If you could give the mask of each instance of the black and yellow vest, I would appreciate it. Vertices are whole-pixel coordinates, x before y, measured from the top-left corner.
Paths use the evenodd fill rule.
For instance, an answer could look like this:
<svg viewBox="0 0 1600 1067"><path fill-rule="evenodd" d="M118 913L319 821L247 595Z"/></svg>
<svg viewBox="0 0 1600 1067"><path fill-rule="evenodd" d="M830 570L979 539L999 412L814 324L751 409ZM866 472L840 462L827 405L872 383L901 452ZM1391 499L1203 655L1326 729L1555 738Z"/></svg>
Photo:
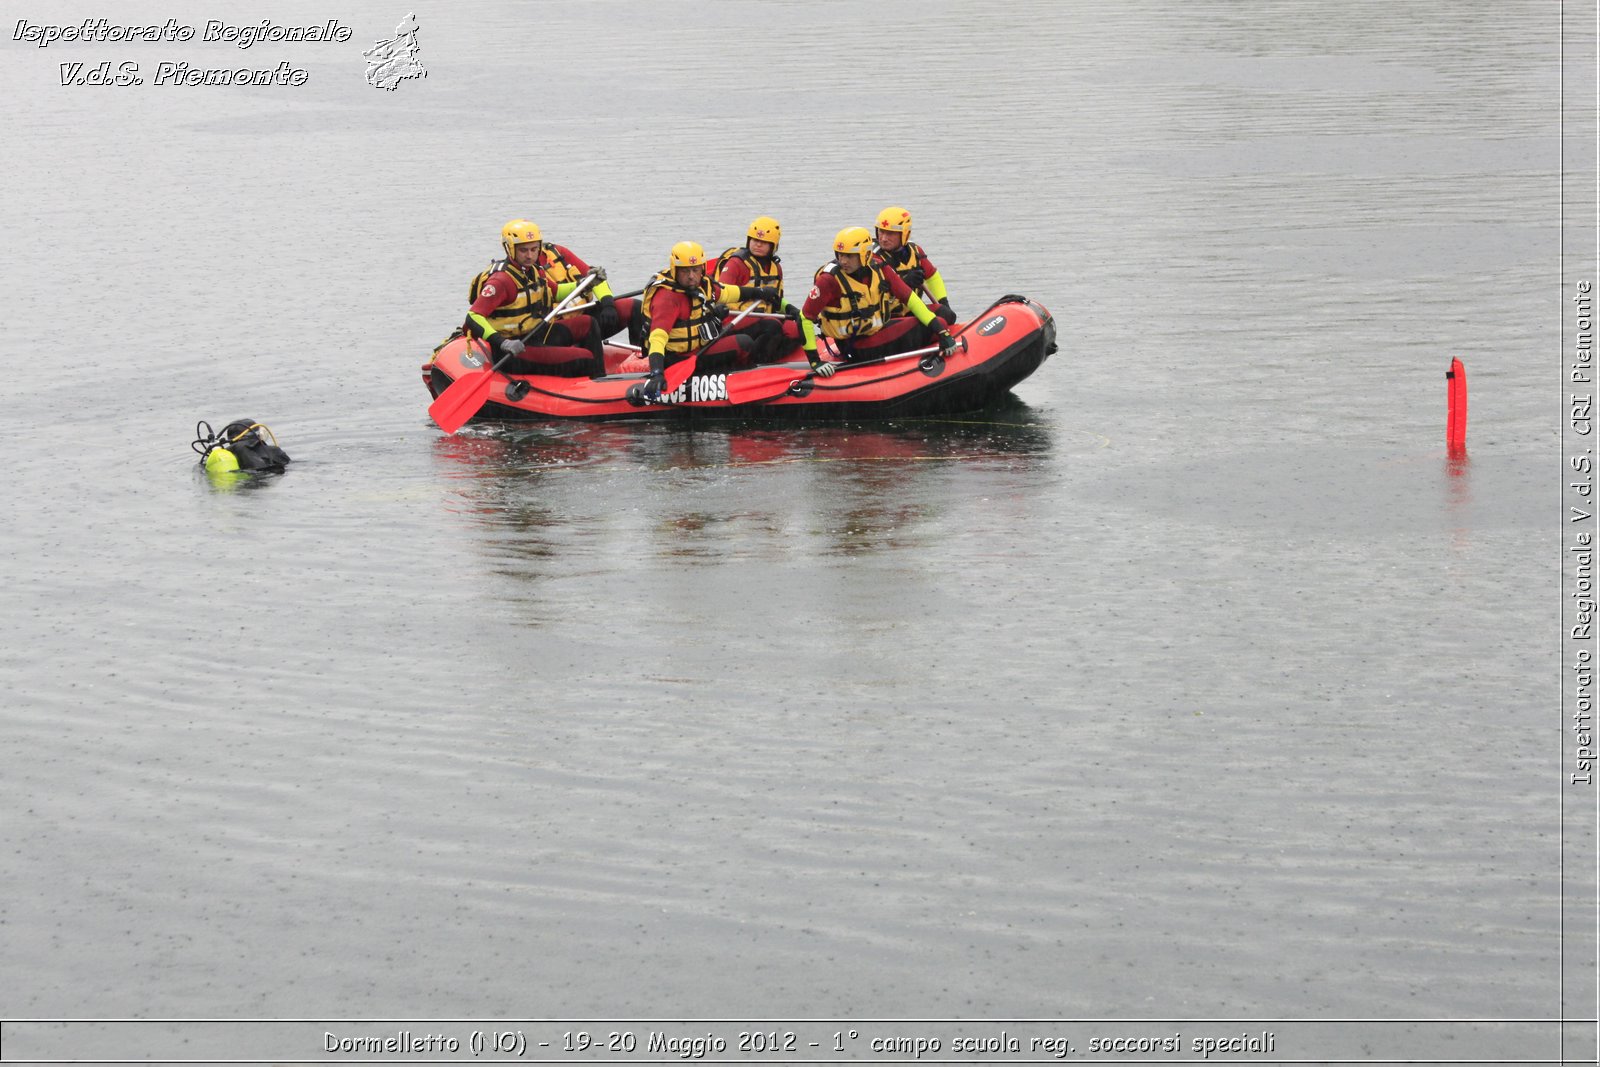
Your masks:
<svg viewBox="0 0 1600 1067"><path fill-rule="evenodd" d="M690 309L687 321L681 321L668 332L666 351L669 356L681 356L695 352L719 336L721 319L710 315L708 308L722 288L722 284L704 276L699 286L693 289L686 289L675 282L668 271L657 272L646 286L641 299L641 306L647 316L656 293L665 288L688 294ZM646 320L642 336L648 338L655 328Z"/></svg>
<svg viewBox="0 0 1600 1067"><path fill-rule="evenodd" d="M532 329L549 311L553 305L549 289L542 274L536 270L531 277L514 264L504 261L496 261L474 278L469 286L469 305L476 302L479 294L490 276L498 271L507 274L519 286L515 297L485 316L496 332L519 338Z"/></svg>
<svg viewBox="0 0 1600 1067"><path fill-rule="evenodd" d="M839 301L822 309L818 321L824 334L837 340L868 336L882 328L891 316L890 308L894 302L891 293L880 272L876 267L869 268L866 280L858 280L838 269L837 263L827 263L816 272L815 279L819 280L825 274L832 274L843 294Z"/></svg>
<svg viewBox="0 0 1600 1067"><path fill-rule="evenodd" d="M724 263L733 258L743 260L751 278L744 285L750 287L770 287L777 291L780 303L777 308L765 308L774 312L782 307L783 285L783 274L780 257L774 254L765 265L745 247L735 246L722 253L714 264L715 270L708 272L708 276L715 277L719 276ZM729 306L731 311L742 311L759 301L740 301Z"/></svg>
<svg viewBox="0 0 1600 1067"><path fill-rule="evenodd" d="M907 242L891 254L878 250L873 257L873 264L878 269L893 269L914 293L919 291L927 278L920 267L924 254L919 245ZM889 292L888 306L892 313L897 315L906 313L906 306Z"/></svg>

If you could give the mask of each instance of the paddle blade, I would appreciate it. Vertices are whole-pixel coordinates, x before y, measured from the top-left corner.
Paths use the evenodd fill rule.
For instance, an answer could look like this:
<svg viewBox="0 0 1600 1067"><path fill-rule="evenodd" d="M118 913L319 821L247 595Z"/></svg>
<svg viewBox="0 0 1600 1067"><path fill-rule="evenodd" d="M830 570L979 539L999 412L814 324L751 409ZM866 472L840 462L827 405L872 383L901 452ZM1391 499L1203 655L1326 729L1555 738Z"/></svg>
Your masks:
<svg viewBox="0 0 1600 1067"><path fill-rule="evenodd" d="M493 372L486 368L457 379L436 398L429 407L429 415L446 434L454 434L468 421L479 412L487 400L492 386Z"/></svg>
<svg viewBox="0 0 1600 1067"><path fill-rule="evenodd" d="M662 391L663 395L674 393L693 375L697 361L698 352L665 368L663 372L664 384Z"/></svg>
<svg viewBox="0 0 1600 1067"><path fill-rule="evenodd" d="M768 399L782 394L792 382L805 378L808 372L789 367L773 366L752 368L729 374L726 381L726 394L729 401L736 404Z"/></svg>

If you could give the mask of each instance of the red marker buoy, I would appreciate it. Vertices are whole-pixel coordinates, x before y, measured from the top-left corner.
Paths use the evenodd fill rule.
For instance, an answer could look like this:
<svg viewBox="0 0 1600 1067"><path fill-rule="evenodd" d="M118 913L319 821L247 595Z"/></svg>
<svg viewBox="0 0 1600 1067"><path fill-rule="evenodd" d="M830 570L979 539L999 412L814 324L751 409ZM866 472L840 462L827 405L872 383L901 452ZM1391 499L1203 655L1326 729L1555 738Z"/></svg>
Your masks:
<svg viewBox="0 0 1600 1067"><path fill-rule="evenodd" d="M1447 449L1453 453L1465 451L1468 404L1467 383L1464 367L1459 358L1454 358L1447 373L1447 426L1446 439Z"/></svg>

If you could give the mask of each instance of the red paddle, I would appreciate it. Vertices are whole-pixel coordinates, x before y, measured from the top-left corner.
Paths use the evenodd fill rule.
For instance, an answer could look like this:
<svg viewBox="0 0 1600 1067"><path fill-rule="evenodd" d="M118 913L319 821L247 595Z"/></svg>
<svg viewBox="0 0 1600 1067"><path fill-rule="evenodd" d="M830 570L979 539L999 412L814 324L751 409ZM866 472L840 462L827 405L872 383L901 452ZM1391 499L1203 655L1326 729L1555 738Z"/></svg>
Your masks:
<svg viewBox="0 0 1600 1067"><path fill-rule="evenodd" d="M482 409L488 399L494 379L494 373L510 356L504 355L494 364L475 373L464 375L453 382L429 406L429 415L446 434L453 434ZM597 280L591 273L546 315L539 325L548 322L565 310L572 301Z"/></svg>
<svg viewBox="0 0 1600 1067"><path fill-rule="evenodd" d="M665 368L663 375L662 395L667 395L673 393L683 385L693 375L697 361L698 351L688 357Z"/></svg>

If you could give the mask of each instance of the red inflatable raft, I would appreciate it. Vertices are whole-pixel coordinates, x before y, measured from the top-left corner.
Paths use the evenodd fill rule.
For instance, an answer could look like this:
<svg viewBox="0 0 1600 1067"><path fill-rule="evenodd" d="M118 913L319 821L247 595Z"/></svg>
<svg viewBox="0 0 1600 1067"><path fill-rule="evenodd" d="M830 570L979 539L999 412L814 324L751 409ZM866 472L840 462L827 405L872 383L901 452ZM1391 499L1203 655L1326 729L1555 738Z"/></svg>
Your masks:
<svg viewBox="0 0 1600 1067"><path fill-rule="evenodd" d="M605 419L701 415L806 418L907 417L972 411L986 406L1036 370L1056 348L1054 319L1044 307L1023 296L1007 295L967 323L951 328L962 346L947 358L926 353L839 366L837 373L828 378L814 377L796 348L792 361L719 373L695 374L676 390L650 402L638 395L645 376L637 349L608 343L606 354L608 375L599 379L493 373L488 399L473 420ZM488 361L484 343L460 337L444 345L422 369L423 381L435 398L463 375L483 373ZM824 356L832 356L831 343L819 337Z"/></svg>

